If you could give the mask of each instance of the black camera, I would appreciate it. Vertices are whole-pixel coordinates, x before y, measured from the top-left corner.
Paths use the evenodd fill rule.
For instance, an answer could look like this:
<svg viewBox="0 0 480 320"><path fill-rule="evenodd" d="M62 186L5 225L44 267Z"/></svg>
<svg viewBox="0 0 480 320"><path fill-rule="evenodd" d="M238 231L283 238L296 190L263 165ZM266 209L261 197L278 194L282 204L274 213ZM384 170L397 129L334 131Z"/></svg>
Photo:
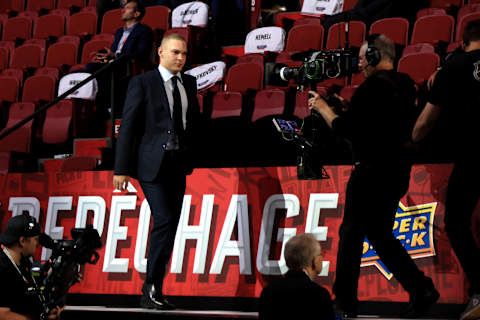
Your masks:
<svg viewBox="0 0 480 320"><path fill-rule="evenodd" d="M282 85L288 84L289 80L293 80L297 84L302 86L308 83L315 84L324 80L329 79L346 77L358 72L358 54L352 50L338 49L340 50L318 51L310 51L293 54L291 58L295 61L303 61L300 67L289 67L283 64L274 64L272 70L266 74L267 78L267 84Z"/></svg>
<svg viewBox="0 0 480 320"><path fill-rule="evenodd" d="M55 307L63 304L70 287L81 280L80 267L86 263L93 264L97 263L99 256L96 250L102 247L102 243L98 232L91 224L84 228L75 228L71 229L72 240L54 240L46 234L40 235L40 244L44 247L51 249L52 253L50 258L45 264L35 265L32 269L32 274L40 288L38 296L43 305L41 319L47 319L51 309Z"/></svg>

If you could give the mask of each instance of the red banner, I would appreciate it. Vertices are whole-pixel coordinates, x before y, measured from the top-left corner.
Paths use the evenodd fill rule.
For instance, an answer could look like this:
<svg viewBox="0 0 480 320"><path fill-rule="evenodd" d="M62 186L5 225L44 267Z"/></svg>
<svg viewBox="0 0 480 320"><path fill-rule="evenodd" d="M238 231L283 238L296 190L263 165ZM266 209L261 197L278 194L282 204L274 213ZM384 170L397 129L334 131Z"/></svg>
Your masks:
<svg viewBox="0 0 480 320"><path fill-rule="evenodd" d="M321 242L324 258L324 270L315 281L330 289L334 278L339 229L345 201L345 188L352 168L348 166L326 166L330 180L299 181L294 167L257 168L196 169L187 180L187 187L174 250L164 288L167 295L234 297L258 297L263 287L274 277L287 271L283 256L283 246L288 239L297 233L312 232ZM91 222L99 232L105 247L98 251L101 257L97 264L83 267L83 281L70 289L74 293L139 294L145 275L150 223L150 210L137 181L133 180L126 193L113 192L111 171L89 172L17 174L0 175L2 190L0 198L0 230L4 230L6 221L13 215L26 211L39 218L47 234L56 239L71 238L69 230L73 227L82 227ZM451 165L418 165L413 168L409 191L400 203L393 232L402 242L422 270L433 279L441 294L440 303L463 303L466 299L466 280L443 229L445 194ZM370 248L366 239L359 288L359 298L363 300L384 301L406 301L408 296ZM477 235L480 225L480 210L476 210L472 223ZM46 259L50 253L44 249L35 257ZM375 205L375 190L372 190L372 205Z"/></svg>

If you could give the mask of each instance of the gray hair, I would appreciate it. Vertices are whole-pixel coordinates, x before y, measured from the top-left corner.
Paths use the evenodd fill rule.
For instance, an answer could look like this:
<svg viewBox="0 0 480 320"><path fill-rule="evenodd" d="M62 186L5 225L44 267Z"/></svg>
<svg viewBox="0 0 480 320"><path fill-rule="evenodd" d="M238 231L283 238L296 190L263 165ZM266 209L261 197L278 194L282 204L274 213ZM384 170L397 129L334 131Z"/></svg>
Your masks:
<svg viewBox="0 0 480 320"><path fill-rule="evenodd" d="M294 270L300 270L306 267L311 265L313 260L316 256L320 254L321 248L319 243L313 235L309 233L303 233L293 237L286 243L285 248L284 254L287 265L289 269Z"/></svg>

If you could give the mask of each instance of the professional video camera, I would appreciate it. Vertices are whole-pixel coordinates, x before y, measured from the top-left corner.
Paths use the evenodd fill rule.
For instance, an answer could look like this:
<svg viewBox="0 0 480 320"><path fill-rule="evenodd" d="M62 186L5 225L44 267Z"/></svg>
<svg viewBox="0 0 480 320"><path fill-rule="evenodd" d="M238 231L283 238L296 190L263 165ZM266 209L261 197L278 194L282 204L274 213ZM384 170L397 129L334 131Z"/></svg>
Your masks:
<svg viewBox="0 0 480 320"><path fill-rule="evenodd" d="M80 270L80 266L86 263L93 264L97 263L99 256L96 250L102 247L102 243L97 230L90 224L85 228L71 228L72 240L54 240L46 234L40 235L40 244L45 247L53 250L50 258L44 265L37 265L32 268L32 274L41 288L37 294L43 305L41 319L47 319L51 309L59 305L63 305L67 293L70 287L81 280Z"/></svg>
<svg viewBox="0 0 480 320"><path fill-rule="evenodd" d="M294 54L290 57L294 61L302 61L301 67L289 67L283 64L273 63L267 63L265 67L265 83L268 85L274 85L278 86L287 85L291 79L297 86L297 91L311 90L316 92L318 83L328 79L341 78L346 77L350 83L351 75L358 72L358 56L359 48L350 48L348 39L349 17L346 15L345 28L345 44L344 49L321 51L315 51L311 50ZM314 155L318 148L316 144L317 138L317 128L326 126L326 124L321 116L316 112L312 111L310 130L306 135L303 131L305 122L302 122L299 130L287 130L285 126L282 128L282 119L274 119L274 123L277 129L282 135L284 139L294 141L298 148L299 152L297 158L297 175L299 179L327 179L328 175L322 165L320 159L315 159ZM343 112L345 105L337 98L333 95L323 96L329 105L333 107L337 114ZM293 121L288 121L291 128Z"/></svg>
<svg viewBox="0 0 480 320"><path fill-rule="evenodd" d="M310 84L311 89L315 89L315 85L319 82L328 79L347 77L358 71L358 64L357 53L349 49L337 49L339 50L319 51L309 51L292 54L292 61L303 61L301 66L296 68L291 68L283 64L274 64L271 73L272 79L267 78L267 81L278 85L287 84L292 78L294 82L299 85L299 89L303 91L303 86Z"/></svg>

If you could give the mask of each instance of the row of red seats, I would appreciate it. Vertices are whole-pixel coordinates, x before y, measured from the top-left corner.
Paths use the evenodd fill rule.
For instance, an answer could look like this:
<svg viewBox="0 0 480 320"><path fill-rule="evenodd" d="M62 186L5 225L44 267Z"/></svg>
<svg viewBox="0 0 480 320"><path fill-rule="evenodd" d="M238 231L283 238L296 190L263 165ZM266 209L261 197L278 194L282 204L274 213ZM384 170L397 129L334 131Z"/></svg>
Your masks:
<svg viewBox="0 0 480 320"><path fill-rule="evenodd" d="M44 9L49 10L57 8L65 8L69 9L72 7L83 7L88 6L95 7L97 3L97 0L32 0L2 0L0 3L0 13L8 13L12 11L19 12L26 10L38 11Z"/></svg>

